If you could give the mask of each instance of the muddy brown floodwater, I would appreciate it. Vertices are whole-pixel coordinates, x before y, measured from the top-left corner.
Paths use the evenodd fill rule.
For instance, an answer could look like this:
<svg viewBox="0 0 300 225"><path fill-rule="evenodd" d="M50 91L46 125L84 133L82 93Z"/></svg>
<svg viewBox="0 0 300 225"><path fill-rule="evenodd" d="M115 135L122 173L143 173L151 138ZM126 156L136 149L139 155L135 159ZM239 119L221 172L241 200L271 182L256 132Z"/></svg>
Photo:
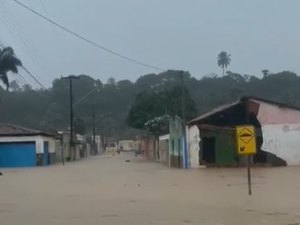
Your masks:
<svg viewBox="0 0 300 225"><path fill-rule="evenodd" d="M247 196L247 182L245 169L204 169L186 170L172 169L157 163L147 162L129 153L122 153L118 156L106 155L98 156L62 166L58 165L41 168L9 170L2 170L4 175L0 177L0 225L84 225L115 224L126 225L202 225L257 225L261 224L280 225L300 225L300 167L278 168L256 168L252 170L253 178L253 196Z"/></svg>

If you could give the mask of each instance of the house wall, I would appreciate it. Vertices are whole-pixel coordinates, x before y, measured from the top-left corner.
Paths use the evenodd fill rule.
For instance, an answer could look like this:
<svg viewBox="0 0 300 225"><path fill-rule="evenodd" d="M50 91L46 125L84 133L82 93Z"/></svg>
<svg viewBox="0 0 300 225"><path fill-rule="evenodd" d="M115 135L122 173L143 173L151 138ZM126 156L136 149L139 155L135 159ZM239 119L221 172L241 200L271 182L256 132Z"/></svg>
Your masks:
<svg viewBox="0 0 300 225"><path fill-rule="evenodd" d="M86 151L85 146L85 144L81 142L77 143L75 145L76 161L77 160L81 158L86 157L86 154L85 149Z"/></svg>
<svg viewBox="0 0 300 225"><path fill-rule="evenodd" d="M300 165L300 123L296 124L271 124L262 126L263 137L263 141L262 150L273 153L287 162L287 165Z"/></svg>
<svg viewBox="0 0 300 225"><path fill-rule="evenodd" d="M90 143L86 143L84 144L85 148L85 152L86 156L92 156L92 147Z"/></svg>
<svg viewBox="0 0 300 225"><path fill-rule="evenodd" d="M116 142L107 142L107 145L105 151L108 152L116 152L118 148L118 143Z"/></svg>
<svg viewBox="0 0 300 225"><path fill-rule="evenodd" d="M96 145L98 154L101 154L103 152L102 145L101 136L100 135L96 135L95 138Z"/></svg>
<svg viewBox="0 0 300 225"><path fill-rule="evenodd" d="M39 161L40 157L44 152L44 143L45 141L49 143L48 145L49 157L50 164L51 164L55 163L56 159L56 142L55 144L56 139L55 138L38 135L39 136L20 136L4 137L0 137L0 142L35 142L35 148L37 156L37 160ZM40 162L37 162L38 166L40 163Z"/></svg>
<svg viewBox="0 0 300 225"><path fill-rule="evenodd" d="M263 126L263 124L285 124L300 123L300 111L294 109L283 107L281 107L277 105L263 102L255 100L250 100L252 101L260 104L258 113L257 118Z"/></svg>
<svg viewBox="0 0 300 225"><path fill-rule="evenodd" d="M201 138L201 139L205 137L214 137L215 139L215 165L220 166L233 166L237 164L238 160L236 150L235 142L235 138L234 134L226 133L225 132L213 131L200 130ZM200 148L203 152L203 142L201 142L201 146Z"/></svg>
<svg viewBox="0 0 300 225"><path fill-rule="evenodd" d="M134 151L139 152L142 150L142 139L138 139L134 141Z"/></svg>
<svg viewBox="0 0 300 225"><path fill-rule="evenodd" d="M233 135L217 133L216 150L216 163L217 165L226 166L232 166L237 164L237 156L236 152L235 139Z"/></svg>
<svg viewBox="0 0 300 225"><path fill-rule="evenodd" d="M41 140L42 138L42 142L47 141L48 141L49 145L48 147L49 151L49 153L55 153L56 151L56 139L49 137L42 137Z"/></svg>
<svg viewBox="0 0 300 225"><path fill-rule="evenodd" d="M160 162L161 162L167 165L169 165L169 135L164 135L159 137L159 146Z"/></svg>
<svg viewBox="0 0 300 225"><path fill-rule="evenodd" d="M62 153L63 155L63 151L62 140L57 140L59 139L55 140L55 161L57 162L61 162L63 158L61 157L63 157ZM64 159L65 161L65 156Z"/></svg>
<svg viewBox="0 0 300 225"><path fill-rule="evenodd" d="M50 164L54 164L56 161L56 139L51 137L42 137L42 143L44 142L47 141L48 143L49 159ZM42 149L43 148L45 147L44 146L44 144L42 144ZM45 149L43 149L43 151L44 153L44 150Z"/></svg>
<svg viewBox="0 0 300 225"><path fill-rule="evenodd" d="M259 101L254 101L260 104L258 113L257 118L262 126L263 143L261 149L267 152L269 152L286 161L287 165L300 165L300 115L300 111L290 108L285 107L281 107L277 105L263 102ZM269 159L266 160L270 161Z"/></svg>
<svg viewBox="0 0 300 225"><path fill-rule="evenodd" d="M178 117L176 116L174 120L170 119L169 123L170 137L169 145L170 153L170 159L169 159L171 167L178 167L178 168L182 166L183 159L184 157L183 152L184 154L183 147L183 137L182 120Z"/></svg>
<svg viewBox="0 0 300 225"><path fill-rule="evenodd" d="M65 159L63 160L66 160L71 158L70 143L70 134L68 133L63 133L62 138L63 136L62 145L63 155Z"/></svg>
<svg viewBox="0 0 300 225"><path fill-rule="evenodd" d="M44 153L44 141L48 141L49 143L49 153L55 153L56 146L55 145L55 139L50 137L38 136L14 136L12 137L0 137L0 142L35 142L36 144L36 153L40 153L40 154Z"/></svg>
<svg viewBox="0 0 300 225"><path fill-rule="evenodd" d="M187 143L188 154L189 164L189 168L198 168L199 166L199 160L200 142L200 135L198 127L195 125L194 125L190 127L186 126Z"/></svg>
<svg viewBox="0 0 300 225"><path fill-rule="evenodd" d="M147 159L151 159L151 160L155 159L154 156L154 144L155 140L153 136L147 136L142 138L141 149L144 155Z"/></svg>
<svg viewBox="0 0 300 225"><path fill-rule="evenodd" d="M134 140L122 140L120 141L119 142L119 149L125 151L130 151L134 150L134 144L135 144Z"/></svg>
<svg viewBox="0 0 300 225"><path fill-rule="evenodd" d="M149 142L147 137L143 137L142 139L141 137L141 148L143 155L147 158L148 158L149 152Z"/></svg>

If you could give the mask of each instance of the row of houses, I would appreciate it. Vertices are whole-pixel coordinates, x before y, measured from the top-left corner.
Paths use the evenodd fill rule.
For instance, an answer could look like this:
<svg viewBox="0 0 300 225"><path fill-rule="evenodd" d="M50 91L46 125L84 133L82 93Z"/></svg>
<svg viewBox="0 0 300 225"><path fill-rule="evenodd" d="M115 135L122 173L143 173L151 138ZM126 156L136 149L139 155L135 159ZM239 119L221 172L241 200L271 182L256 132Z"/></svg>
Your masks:
<svg viewBox="0 0 300 225"><path fill-rule="evenodd" d="M127 152L131 151L135 151L140 148L139 147L140 142L136 140L128 139L124 139L118 140L118 138L112 137L109 138L105 138L104 141L104 147L106 152L111 152L122 151Z"/></svg>
<svg viewBox="0 0 300 225"><path fill-rule="evenodd" d="M181 118L177 117L170 119L170 133L160 137L158 144L152 137L145 137L142 141L142 148L144 155L148 158L159 161L171 167L184 168L197 168L201 166L239 166L245 164L245 158L237 155L235 127L241 125L251 125L255 127L256 145L257 152L251 159L253 164L275 166L300 165L300 108L293 106L255 97L244 97L234 102L218 107L207 113L203 114L184 124Z"/></svg>
<svg viewBox="0 0 300 225"><path fill-rule="evenodd" d="M95 136L95 142L90 138L76 134L74 149L70 147L70 133L66 132L50 133L46 132L10 124L0 124L0 167L22 167L45 166L61 162L76 160L100 153L102 150L101 140L100 136Z"/></svg>

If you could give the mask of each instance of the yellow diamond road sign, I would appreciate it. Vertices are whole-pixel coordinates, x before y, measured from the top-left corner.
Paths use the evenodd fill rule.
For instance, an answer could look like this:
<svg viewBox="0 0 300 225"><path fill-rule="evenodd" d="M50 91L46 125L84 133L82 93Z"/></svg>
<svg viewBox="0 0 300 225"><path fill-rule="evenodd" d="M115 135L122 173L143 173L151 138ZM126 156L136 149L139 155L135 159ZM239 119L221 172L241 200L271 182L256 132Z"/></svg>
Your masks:
<svg viewBox="0 0 300 225"><path fill-rule="evenodd" d="M256 152L256 142L254 128L253 126L240 126L236 127L236 137L238 154L245 155L255 154Z"/></svg>
<svg viewBox="0 0 300 225"><path fill-rule="evenodd" d="M247 128L243 128L240 132L239 135L239 139L246 144L248 144L254 137L253 131Z"/></svg>

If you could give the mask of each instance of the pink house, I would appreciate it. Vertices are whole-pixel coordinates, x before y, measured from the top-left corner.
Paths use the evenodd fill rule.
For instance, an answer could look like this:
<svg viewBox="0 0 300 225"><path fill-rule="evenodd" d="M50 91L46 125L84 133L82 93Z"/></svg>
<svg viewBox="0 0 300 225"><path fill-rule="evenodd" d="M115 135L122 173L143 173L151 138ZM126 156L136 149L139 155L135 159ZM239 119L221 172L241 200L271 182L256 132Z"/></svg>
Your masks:
<svg viewBox="0 0 300 225"><path fill-rule="evenodd" d="M189 152L190 160L194 166L201 161L205 161L202 155L208 155L210 161L231 162L236 164L243 163L242 158L235 154L234 145L234 127L238 125L243 125L250 124L255 127L257 143L257 153L253 158L253 163L264 163L274 165L300 165L300 108L256 97L244 97L239 100L217 108L190 121L187 129L194 132L187 132L188 135L194 133L196 127L200 142L198 146L195 144L189 144ZM195 140L194 136L187 139ZM231 155L226 155L227 150ZM197 146L198 155L195 149Z"/></svg>
<svg viewBox="0 0 300 225"><path fill-rule="evenodd" d="M262 150L272 153L276 155L286 161L287 165L300 165L300 108L295 107L283 104L279 104L275 102L267 101L260 99L252 99L253 102L259 105L257 117L258 121L261 123L262 129L263 139Z"/></svg>

